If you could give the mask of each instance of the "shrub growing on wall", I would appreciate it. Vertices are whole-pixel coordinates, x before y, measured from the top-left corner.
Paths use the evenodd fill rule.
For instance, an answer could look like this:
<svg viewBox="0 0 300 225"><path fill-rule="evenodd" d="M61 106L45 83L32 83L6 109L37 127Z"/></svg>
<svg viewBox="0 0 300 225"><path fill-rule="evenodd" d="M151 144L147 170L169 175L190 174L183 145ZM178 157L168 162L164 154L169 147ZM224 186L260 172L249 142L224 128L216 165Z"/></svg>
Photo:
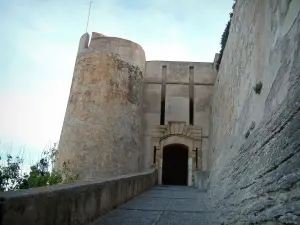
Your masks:
<svg viewBox="0 0 300 225"><path fill-rule="evenodd" d="M216 68L218 71L221 63L221 62L223 54L223 52L225 48L229 34L230 27L232 18L233 16L233 12L230 13L230 18L226 26L221 38L221 48L219 53L220 53L219 59L218 60L216 64ZM236 0L235 0L233 5L232 8L234 12L235 4L236 4Z"/></svg>

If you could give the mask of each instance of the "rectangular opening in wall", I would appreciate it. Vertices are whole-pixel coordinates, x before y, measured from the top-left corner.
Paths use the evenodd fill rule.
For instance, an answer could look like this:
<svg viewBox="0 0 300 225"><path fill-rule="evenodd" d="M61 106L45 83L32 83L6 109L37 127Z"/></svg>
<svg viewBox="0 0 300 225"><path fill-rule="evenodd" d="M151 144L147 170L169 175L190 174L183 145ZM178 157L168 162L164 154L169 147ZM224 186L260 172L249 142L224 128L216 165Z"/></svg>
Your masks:
<svg viewBox="0 0 300 225"><path fill-rule="evenodd" d="M192 125L193 125L194 121L193 122L194 116L194 104L192 99L190 99L189 104L189 124Z"/></svg>
<svg viewBox="0 0 300 225"><path fill-rule="evenodd" d="M195 67L191 66L189 68L189 124L192 125L194 124L194 68Z"/></svg>
<svg viewBox="0 0 300 225"><path fill-rule="evenodd" d="M196 168L198 171L198 148L196 148Z"/></svg>
<svg viewBox="0 0 300 225"><path fill-rule="evenodd" d="M161 114L160 121L160 125L164 125L165 117L165 101L161 101Z"/></svg>
<svg viewBox="0 0 300 225"><path fill-rule="evenodd" d="M153 163L155 166L156 160L156 146L154 146L153 159Z"/></svg>
<svg viewBox="0 0 300 225"><path fill-rule="evenodd" d="M166 66L162 66L162 81L161 98L161 106L160 121L160 125L164 125L165 119L165 103L166 87L166 72L167 68Z"/></svg>

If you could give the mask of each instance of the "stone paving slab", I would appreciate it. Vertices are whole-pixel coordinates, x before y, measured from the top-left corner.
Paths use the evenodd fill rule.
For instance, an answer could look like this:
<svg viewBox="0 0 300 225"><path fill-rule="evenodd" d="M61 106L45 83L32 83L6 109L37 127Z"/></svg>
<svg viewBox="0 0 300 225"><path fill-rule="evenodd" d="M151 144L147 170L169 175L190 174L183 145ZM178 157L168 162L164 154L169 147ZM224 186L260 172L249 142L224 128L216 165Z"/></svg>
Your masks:
<svg viewBox="0 0 300 225"><path fill-rule="evenodd" d="M170 199L165 209L165 210L172 211L180 211L197 212L202 212L209 211L209 209L201 199Z"/></svg>
<svg viewBox="0 0 300 225"><path fill-rule="evenodd" d="M173 191L171 190L176 191L193 191L194 193L195 189L193 187L181 186L156 186L151 189L152 190L162 190Z"/></svg>
<svg viewBox="0 0 300 225"><path fill-rule="evenodd" d="M209 222L205 216L204 214L195 213L187 212L179 212L169 211L165 211L158 222L155 224L160 225L171 225L175 224L190 225L207 225Z"/></svg>
<svg viewBox="0 0 300 225"><path fill-rule="evenodd" d="M146 197L148 198L136 198L129 202L124 204L118 208L122 209L126 209L143 210L157 210L161 211L165 209L169 199L167 198L150 198Z"/></svg>
<svg viewBox="0 0 300 225"><path fill-rule="evenodd" d="M202 193L183 191L178 191L156 190L151 190L149 191L144 193L137 197L140 198L178 198L189 199L204 198L206 197L206 193Z"/></svg>
<svg viewBox="0 0 300 225"><path fill-rule="evenodd" d="M138 198L146 198L144 197L149 198L168 198L172 197L172 196L174 192L175 191L161 190L150 190L138 196Z"/></svg>
<svg viewBox="0 0 300 225"><path fill-rule="evenodd" d="M137 225L141 225L143 224L147 225L151 225L160 217L163 212L164 211L156 211L136 210L131 210L117 209L113 211L112 211L102 218L100 218L93 222L91 225L131 225L129 224Z"/></svg>
<svg viewBox="0 0 300 225"><path fill-rule="evenodd" d="M203 193L201 193L194 191L172 191L171 194L172 192L171 198L186 199L202 199L206 197L207 195L208 194L201 192Z"/></svg>
<svg viewBox="0 0 300 225"><path fill-rule="evenodd" d="M96 220L90 225L130 225L128 224L137 225L181 225L185 224L190 225L215 225L220 224L216 215L210 206L210 201L207 194L194 188L181 186L157 186L119 207L115 210Z"/></svg>

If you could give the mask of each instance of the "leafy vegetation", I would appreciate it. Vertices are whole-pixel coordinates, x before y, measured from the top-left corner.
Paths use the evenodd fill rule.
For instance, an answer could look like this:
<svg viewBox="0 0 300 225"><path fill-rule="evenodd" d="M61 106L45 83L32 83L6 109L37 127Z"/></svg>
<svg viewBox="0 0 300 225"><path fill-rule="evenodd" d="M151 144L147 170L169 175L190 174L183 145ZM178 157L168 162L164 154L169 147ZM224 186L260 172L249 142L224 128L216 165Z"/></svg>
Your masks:
<svg viewBox="0 0 300 225"><path fill-rule="evenodd" d="M263 85L261 81L260 81L258 82L257 82L253 88L256 94L260 94L262 90L262 87Z"/></svg>
<svg viewBox="0 0 300 225"><path fill-rule="evenodd" d="M47 150L43 152L41 159L36 163L30 167L29 173L22 173L22 166L24 159L18 156L14 157L10 154L6 154L6 159L3 163L3 157L0 156L0 161L2 162L0 165L0 191L8 191L21 189L25 189L37 187L47 186L62 183L72 183L78 180L78 175L73 175L65 162L64 162L61 170L54 170L53 166L57 158L57 148L55 143L54 146Z"/></svg>
<svg viewBox="0 0 300 225"><path fill-rule="evenodd" d="M226 26L221 38L221 48L219 53L220 55L216 64L216 68L218 71L221 63L221 62L224 50L228 39L229 33L231 22L233 16L233 12L232 11L230 14L230 18ZM236 2L236 0L235 0L233 6L232 5L232 10L234 11L235 6Z"/></svg>

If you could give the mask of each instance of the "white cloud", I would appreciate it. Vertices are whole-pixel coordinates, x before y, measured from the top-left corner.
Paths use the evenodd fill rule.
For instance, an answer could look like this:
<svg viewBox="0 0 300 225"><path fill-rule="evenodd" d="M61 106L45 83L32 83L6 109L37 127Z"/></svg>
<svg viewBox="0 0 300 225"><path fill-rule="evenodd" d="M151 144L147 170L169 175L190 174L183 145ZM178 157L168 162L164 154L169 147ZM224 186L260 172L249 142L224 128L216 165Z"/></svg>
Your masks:
<svg viewBox="0 0 300 225"><path fill-rule="evenodd" d="M50 141L57 141L61 127L63 110L57 110L55 99L59 98L55 92L53 93L46 93L36 96L29 94L19 94L7 96L2 94L0 97L0 101L3 106L0 119L1 128L0 133L0 137L4 137L11 140L15 139L19 143L23 143L31 147L43 149L45 145Z"/></svg>

